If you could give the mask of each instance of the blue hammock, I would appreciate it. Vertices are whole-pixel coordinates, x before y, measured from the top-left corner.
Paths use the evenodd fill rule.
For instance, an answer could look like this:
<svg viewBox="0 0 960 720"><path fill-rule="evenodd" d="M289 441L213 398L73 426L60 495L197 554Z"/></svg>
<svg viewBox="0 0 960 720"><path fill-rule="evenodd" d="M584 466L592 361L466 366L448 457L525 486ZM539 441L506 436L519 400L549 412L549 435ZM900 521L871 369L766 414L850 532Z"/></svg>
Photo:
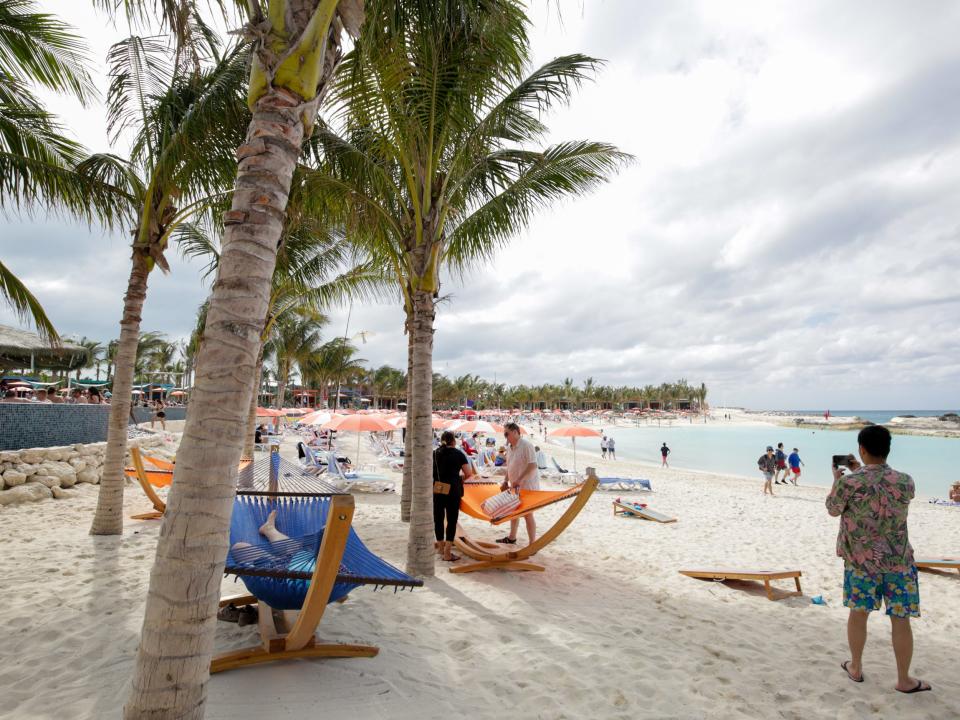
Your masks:
<svg viewBox="0 0 960 720"><path fill-rule="evenodd" d="M302 607L314 571L332 496L341 493L297 466L275 456L256 462L246 477L241 477L231 519L230 546L224 573L240 576L251 594L275 609L294 610ZM360 585L391 586L395 588L421 587L423 583L394 567L371 552L351 527L342 558L339 571L328 602L339 600ZM258 532L272 510L277 510L276 528L291 539L271 543ZM265 490L260 476L272 473L275 481L271 490ZM234 544L243 542L250 546L233 549Z"/></svg>

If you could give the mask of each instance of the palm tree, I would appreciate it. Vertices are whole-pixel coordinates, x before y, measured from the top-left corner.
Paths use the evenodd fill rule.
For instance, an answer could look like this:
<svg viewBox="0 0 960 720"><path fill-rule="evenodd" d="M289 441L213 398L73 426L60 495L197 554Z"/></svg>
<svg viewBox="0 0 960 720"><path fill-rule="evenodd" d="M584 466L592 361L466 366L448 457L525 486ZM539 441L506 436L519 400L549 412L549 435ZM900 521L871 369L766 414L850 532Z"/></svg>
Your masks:
<svg viewBox="0 0 960 720"><path fill-rule="evenodd" d="M110 188L76 172L75 165L85 155L82 147L68 137L58 120L44 108L31 89L35 86L74 96L86 103L95 96L95 89L85 66L88 58L84 42L70 27L51 15L35 12L35 3L30 0L0 0L0 209L30 210L38 206L58 210L88 221L98 218L109 224L118 218ZM32 321L41 337L52 343L60 342L56 330L37 299L4 263L0 262L0 298L10 306L21 321Z"/></svg>
<svg viewBox="0 0 960 720"><path fill-rule="evenodd" d="M433 331L441 268L447 266L458 272L489 256L529 222L535 213L560 198L579 195L606 179L627 158L610 145L592 142L567 142L540 151L528 149L547 134L539 115L556 102L566 101L572 90L592 73L599 61L580 55L559 58L523 77L529 56L523 7L514 0L492 0L473 13L455 0L398 4L392 12L369 22L356 50L346 58L338 80L333 113L334 126L321 128L322 165L330 176L318 178L333 207L344 207L342 218L350 236L365 244L391 270L403 299L410 340L410 408L411 474L414 479L407 570L418 575L433 575L432 511L430 489Z"/></svg>
<svg viewBox="0 0 960 720"><path fill-rule="evenodd" d="M101 357L106 348L97 341L88 338L85 336L75 343L87 349L87 358L82 367L78 367L76 374L76 379L80 381L81 370L89 368L96 365L98 369L97 378L99 381L99 365Z"/></svg>
<svg viewBox="0 0 960 720"><path fill-rule="evenodd" d="M277 408L283 408L286 390L291 374L295 367L303 368L313 355L318 351L320 342L320 330L327 321L324 316L311 312L301 312L287 316L273 325L273 330L264 350L264 355L273 359L275 363L278 384L276 402Z"/></svg>
<svg viewBox="0 0 960 720"><path fill-rule="evenodd" d="M247 116L242 90L247 54L238 46L221 56L215 41L208 46L214 62L211 68L185 74L170 66L175 52L158 39L133 36L112 46L108 56L111 80L108 98L108 129L115 137L125 131L133 134L130 160L111 155L94 155L80 166L87 173L124 189L126 206L134 218L131 268L125 296L113 380L113 390L106 451L96 513L91 528L91 534L119 534L122 530L123 471L131 393L135 372L141 313L146 297L148 276L155 267L170 270L164 254L172 232L224 192L235 172L234 148L240 143Z"/></svg>
<svg viewBox="0 0 960 720"><path fill-rule="evenodd" d="M199 716L203 712L221 575L227 550L229 523L237 465L241 454L276 259L291 182L304 139L310 136L319 102L341 58L341 34L357 35L364 17L360 0L249 0L243 3L254 48L247 101L252 113L246 140L237 150L239 164L231 208L224 216L225 229L221 255L201 341L191 402L147 597L143 632L132 679L132 693L124 709L125 718L137 718L149 715L173 717Z"/></svg>

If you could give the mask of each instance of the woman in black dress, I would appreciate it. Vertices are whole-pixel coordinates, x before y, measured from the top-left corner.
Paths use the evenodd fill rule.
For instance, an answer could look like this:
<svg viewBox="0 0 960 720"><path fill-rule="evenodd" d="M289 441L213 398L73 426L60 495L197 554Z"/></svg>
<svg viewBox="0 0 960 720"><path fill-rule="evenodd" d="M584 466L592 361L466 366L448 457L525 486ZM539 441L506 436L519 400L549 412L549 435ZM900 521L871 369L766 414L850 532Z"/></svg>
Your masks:
<svg viewBox="0 0 960 720"><path fill-rule="evenodd" d="M473 476L473 470L465 454L456 447L456 439L452 432L446 431L441 435L440 446L434 453L433 461L434 483L433 495L436 548L441 552L443 561L454 561L460 558L451 553L457 525L461 500L464 491L463 482Z"/></svg>

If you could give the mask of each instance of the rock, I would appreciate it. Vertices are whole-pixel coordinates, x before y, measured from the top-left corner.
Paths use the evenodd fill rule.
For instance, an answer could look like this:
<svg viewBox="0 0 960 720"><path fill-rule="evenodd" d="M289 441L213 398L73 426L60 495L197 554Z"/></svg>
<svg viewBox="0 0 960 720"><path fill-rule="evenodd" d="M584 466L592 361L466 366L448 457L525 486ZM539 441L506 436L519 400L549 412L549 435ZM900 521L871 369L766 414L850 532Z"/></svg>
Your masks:
<svg viewBox="0 0 960 720"><path fill-rule="evenodd" d="M19 472L23 474L28 477L36 473L38 468L38 465L33 465L21 463L14 468Z"/></svg>
<svg viewBox="0 0 960 720"><path fill-rule="evenodd" d="M26 502L33 502L51 498L52 494L51 490L47 487L39 483L31 482L0 492L0 505L14 505Z"/></svg>
<svg viewBox="0 0 960 720"><path fill-rule="evenodd" d="M0 475L0 491L2 491L6 486L6 484L4 480L2 475Z"/></svg>
<svg viewBox="0 0 960 720"><path fill-rule="evenodd" d="M92 469L86 469L76 473L76 481L81 483L98 484L100 481L100 473Z"/></svg>
<svg viewBox="0 0 960 720"><path fill-rule="evenodd" d="M71 493L59 487L52 487L51 492L54 499L61 499L70 497Z"/></svg>
<svg viewBox="0 0 960 720"><path fill-rule="evenodd" d="M3 481L7 487L12 487L22 485L26 482L27 475L16 470L11 469L4 472L3 477Z"/></svg>
<svg viewBox="0 0 960 720"><path fill-rule="evenodd" d="M65 460L65 456L63 451L59 448L47 448L43 453L46 460L51 461L61 461Z"/></svg>
<svg viewBox="0 0 960 720"><path fill-rule="evenodd" d="M19 457L18 453L10 451L0 451L0 462L9 463L14 463L14 464L19 462Z"/></svg>
<svg viewBox="0 0 960 720"><path fill-rule="evenodd" d="M79 457L75 457L67 461L70 466L74 468L75 471L80 471L86 469L88 465L88 460Z"/></svg>
<svg viewBox="0 0 960 720"><path fill-rule="evenodd" d="M60 487L61 481L60 477L57 476L36 474L30 477L29 483L36 483L41 484L49 488L56 487Z"/></svg>
<svg viewBox="0 0 960 720"><path fill-rule="evenodd" d="M27 464L39 464L43 462L45 458L41 452L37 450L28 450L21 453L20 458L21 462Z"/></svg>

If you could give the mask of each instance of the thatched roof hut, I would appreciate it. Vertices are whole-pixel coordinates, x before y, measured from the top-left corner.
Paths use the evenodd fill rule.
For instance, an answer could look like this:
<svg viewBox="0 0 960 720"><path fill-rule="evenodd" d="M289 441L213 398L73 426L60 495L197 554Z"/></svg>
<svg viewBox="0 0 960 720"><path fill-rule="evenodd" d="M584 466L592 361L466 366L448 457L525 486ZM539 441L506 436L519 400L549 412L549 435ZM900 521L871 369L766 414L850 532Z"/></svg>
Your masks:
<svg viewBox="0 0 960 720"><path fill-rule="evenodd" d="M52 346L33 333L15 328L0 325L0 371L14 368L31 369L70 370L85 366L89 354L86 348L69 342L63 342L58 346Z"/></svg>

